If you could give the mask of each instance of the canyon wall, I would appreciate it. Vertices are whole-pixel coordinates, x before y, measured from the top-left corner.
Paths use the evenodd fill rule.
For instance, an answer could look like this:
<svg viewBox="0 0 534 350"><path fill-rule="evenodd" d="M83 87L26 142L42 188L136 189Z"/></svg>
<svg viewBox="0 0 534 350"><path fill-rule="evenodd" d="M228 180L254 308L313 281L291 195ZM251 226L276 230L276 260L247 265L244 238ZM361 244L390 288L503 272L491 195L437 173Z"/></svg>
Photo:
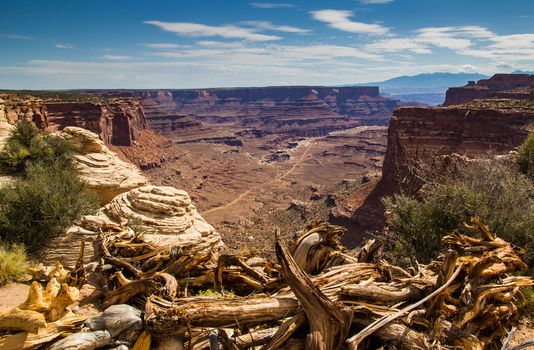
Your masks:
<svg viewBox="0 0 534 350"><path fill-rule="evenodd" d="M503 98L508 99L530 99L534 98L534 75L524 74L497 74L488 79L480 80L477 82L471 82L467 85L462 87L455 87L449 88L446 94L445 106L461 104L478 99Z"/></svg>
<svg viewBox="0 0 534 350"><path fill-rule="evenodd" d="M492 154L506 154L522 143L532 129L534 121L534 105L528 101L502 100L493 102L483 101L464 105L430 108L400 108L395 111L388 130L388 142L382 170L382 176L372 191L366 192L367 197L356 211L332 218L333 220L351 227L351 231L347 238L347 243L354 245L358 243L366 231L380 230L384 224L384 209L381 198L394 194L407 184L410 162L419 161L430 162L434 155L457 153L471 157L476 157Z"/></svg>
<svg viewBox="0 0 534 350"><path fill-rule="evenodd" d="M212 125L231 125L238 128L246 128L249 133L273 134L290 134L296 136L325 136L329 131L340 130L365 124L386 125L394 108L398 107L398 101L380 97L378 87L331 87L309 86L289 86L283 87L206 89L182 90L137 90L114 92L110 91L104 92L113 95L138 97L143 105L149 126L162 133L171 134L184 128L198 132Z"/></svg>
<svg viewBox="0 0 534 350"><path fill-rule="evenodd" d="M114 98L88 102L54 102L56 101L44 102L47 110L48 128L52 131L61 130L68 126L74 126L83 128L92 131L99 135L106 144L118 146L131 146L133 141L139 139L139 131L147 128L147 124L142 106L138 100L131 98Z"/></svg>

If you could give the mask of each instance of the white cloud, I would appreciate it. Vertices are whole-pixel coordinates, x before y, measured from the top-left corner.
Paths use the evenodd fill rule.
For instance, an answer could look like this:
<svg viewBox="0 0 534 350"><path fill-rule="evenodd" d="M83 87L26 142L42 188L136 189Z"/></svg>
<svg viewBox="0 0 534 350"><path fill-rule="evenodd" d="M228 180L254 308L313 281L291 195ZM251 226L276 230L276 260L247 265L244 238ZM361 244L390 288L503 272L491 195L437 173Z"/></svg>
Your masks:
<svg viewBox="0 0 534 350"><path fill-rule="evenodd" d="M268 9L287 8L294 8L297 6L296 5L288 3L262 3L254 2L249 4L254 8Z"/></svg>
<svg viewBox="0 0 534 350"><path fill-rule="evenodd" d="M248 26L256 27L255 28L263 30L268 30L284 32L291 33L307 33L310 31L309 30L301 28L291 26L283 25L277 25L270 23L272 22L264 21L246 21L241 23Z"/></svg>
<svg viewBox="0 0 534 350"><path fill-rule="evenodd" d="M254 29L241 27L234 25L213 26L195 23L181 22L144 21L144 23L156 26L160 29L180 35L196 37L201 37L220 36L226 38L235 38L253 41L272 41L281 39L280 37L272 35L268 35L257 33Z"/></svg>
<svg viewBox="0 0 534 350"><path fill-rule="evenodd" d="M395 1L393 0L357 0L361 3L368 4L385 4Z"/></svg>
<svg viewBox="0 0 534 350"><path fill-rule="evenodd" d="M389 32L388 28L378 24L373 24L351 21L350 19L353 15L352 11L340 10L320 10L311 12L313 19L327 23L332 28L347 32L365 34L376 35L385 34Z"/></svg>
<svg viewBox="0 0 534 350"><path fill-rule="evenodd" d="M374 52L390 52L409 51L420 54L426 54L433 53L429 46L412 38L391 38L377 41L366 45L365 48L367 51Z"/></svg>
<svg viewBox="0 0 534 350"><path fill-rule="evenodd" d="M185 45L181 45L169 43L143 43L138 45L148 48L157 49L172 49L183 48L187 46Z"/></svg>
<svg viewBox="0 0 534 350"><path fill-rule="evenodd" d="M107 54L100 57L100 58L108 60L127 60L132 58L130 56L116 55L111 55Z"/></svg>
<svg viewBox="0 0 534 350"><path fill-rule="evenodd" d="M71 44L67 43L58 43L54 46L57 48L64 49L72 49L75 47Z"/></svg>
<svg viewBox="0 0 534 350"><path fill-rule="evenodd" d="M223 48L239 48L244 47L243 43L239 42L230 42L210 41L198 41L196 44L200 46L206 47Z"/></svg>
<svg viewBox="0 0 534 350"><path fill-rule="evenodd" d="M17 40L35 40L35 38L29 36L14 34L0 34L0 38L10 39Z"/></svg>

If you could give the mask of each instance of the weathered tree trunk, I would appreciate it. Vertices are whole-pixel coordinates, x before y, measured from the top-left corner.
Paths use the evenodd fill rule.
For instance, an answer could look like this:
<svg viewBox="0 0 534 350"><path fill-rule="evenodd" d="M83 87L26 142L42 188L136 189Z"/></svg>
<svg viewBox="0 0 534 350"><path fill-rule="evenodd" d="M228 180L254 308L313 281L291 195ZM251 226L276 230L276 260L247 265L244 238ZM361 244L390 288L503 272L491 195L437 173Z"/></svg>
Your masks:
<svg viewBox="0 0 534 350"><path fill-rule="evenodd" d="M265 297L257 296L249 298L212 298L200 297L179 299L177 305L161 298L151 296L146 303L144 318L147 329L154 335L161 336L183 332L188 327L212 327L216 328L251 325L281 319L295 314L299 307L299 302L293 297Z"/></svg>
<svg viewBox="0 0 534 350"><path fill-rule="evenodd" d="M323 294L319 288L314 285L310 279L299 267L289 253L283 242L277 240L275 247L277 257L282 267L282 274L297 298L301 302L308 319L310 330L306 340L306 349L331 350L340 348L343 343L346 336L351 325L352 315L350 309L341 304L334 303Z"/></svg>

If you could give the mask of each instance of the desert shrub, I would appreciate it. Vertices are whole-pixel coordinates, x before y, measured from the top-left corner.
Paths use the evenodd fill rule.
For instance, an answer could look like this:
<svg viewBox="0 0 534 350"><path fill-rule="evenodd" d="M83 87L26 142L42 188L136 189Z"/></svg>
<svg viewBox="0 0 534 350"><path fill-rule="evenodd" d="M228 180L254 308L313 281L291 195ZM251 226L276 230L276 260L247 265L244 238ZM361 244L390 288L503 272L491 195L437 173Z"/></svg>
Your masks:
<svg viewBox="0 0 534 350"><path fill-rule="evenodd" d="M23 277L27 270L28 265L26 259L26 252L23 245L14 244L10 247L4 244L0 244L0 286L12 281L16 281Z"/></svg>
<svg viewBox="0 0 534 350"><path fill-rule="evenodd" d="M19 181L12 186L5 187L0 189L0 231L1 239L7 242L23 243L32 253L41 247L49 238L57 236L82 215L87 214L97 207L94 196L83 192L84 184L72 167L58 161L50 164L38 162L27 164L25 179Z"/></svg>
<svg viewBox="0 0 534 350"><path fill-rule="evenodd" d="M388 199L385 202L388 213L388 221L392 244L389 254L396 262L401 263L416 260L427 264L443 248L441 238L455 229L468 233L462 223L469 222L471 216L477 216L500 237L526 249L525 260L530 266L534 266L534 184L522 174L517 171L513 164L497 160L485 160L481 161L456 164L441 172L439 176L428 178L417 198L401 194Z"/></svg>
<svg viewBox="0 0 534 350"><path fill-rule="evenodd" d="M520 171L526 175L534 179L534 133L531 133L519 148L518 151L518 156L517 161Z"/></svg>
<svg viewBox="0 0 534 350"><path fill-rule="evenodd" d="M72 161L73 153L73 147L69 141L59 137L41 132L32 125L29 121L21 120L16 124L14 129L7 141L4 149L0 156L0 164L4 171L19 172L24 172L27 165L38 161L45 164L51 164L59 161L68 165Z"/></svg>

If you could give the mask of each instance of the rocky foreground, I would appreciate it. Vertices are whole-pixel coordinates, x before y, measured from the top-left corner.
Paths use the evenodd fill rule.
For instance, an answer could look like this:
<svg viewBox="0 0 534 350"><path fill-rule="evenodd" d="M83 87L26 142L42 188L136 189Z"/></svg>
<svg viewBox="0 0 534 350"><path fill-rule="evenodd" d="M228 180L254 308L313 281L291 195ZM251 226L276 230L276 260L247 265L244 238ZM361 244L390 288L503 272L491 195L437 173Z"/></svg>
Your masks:
<svg viewBox="0 0 534 350"><path fill-rule="evenodd" d="M78 264L68 273L59 265L52 269L36 270L28 299L17 307L2 313L0 328L12 332L0 337L0 346L4 349L29 349L39 346L51 349L208 349L290 348L307 349L373 349L379 347L413 349L498 349L506 337L507 331L517 318L516 298L520 287L533 285L531 278L516 276L516 272L527 268L513 246L498 238L474 218L471 229L481 237L474 238L454 232L443 238L450 248L429 265L417 265L405 270L380 259L380 243L369 240L357 254L348 254L338 242L343 229L325 224L314 227L299 239L290 250L282 241L276 240L276 263L256 258L251 252L238 255L221 255L185 250L174 244L155 245L130 229L106 225L101 227L98 244L100 253L93 262L83 266L84 249L82 244Z"/></svg>

